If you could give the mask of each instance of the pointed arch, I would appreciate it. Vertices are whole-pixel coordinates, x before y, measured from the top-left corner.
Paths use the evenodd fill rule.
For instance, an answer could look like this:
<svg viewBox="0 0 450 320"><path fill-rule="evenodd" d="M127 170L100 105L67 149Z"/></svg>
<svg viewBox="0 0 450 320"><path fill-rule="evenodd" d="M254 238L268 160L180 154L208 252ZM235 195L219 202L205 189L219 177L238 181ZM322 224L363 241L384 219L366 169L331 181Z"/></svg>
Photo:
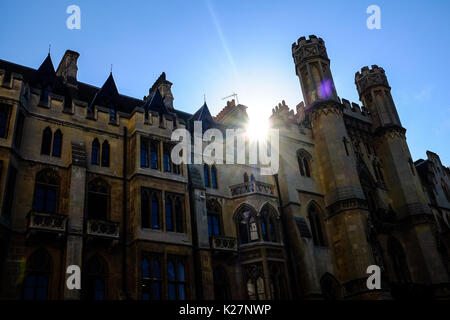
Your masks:
<svg viewBox="0 0 450 320"><path fill-rule="evenodd" d="M273 242L279 242L281 238L280 235L280 231L279 224L277 220L278 215L276 209L269 203L265 203L262 208L260 212L260 217L261 229L262 237L264 241Z"/></svg>
<svg viewBox="0 0 450 320"><path fill-rule="evenodd" d="M321 289L324 299L329 300L339 300L343 298L344 296L344 289L338 280L331 274L327 272L321 277L320 282Z"/></svg>
<svg viewBox="0 0 450 320"><path fill-rule="evenodd" d="M105 140L102 145L101 160L101 166L104 167L109 167L110 163L110 146L108 141L106 140Z"/></svg>
<svg viewBox="0 0 450 320"><path fill-rule="evenodd" d="M58 208L58 201L60 185L60 178L57 172L50 168L46 168L37 173L35 181L35 185L33 201L33 210L37 212L50 213L56 213Z"/></svg>
<svg viewBox="0 0 450 320"><path fill-rule="evenodd" d="M311 177L311 169L312 157L310 153L309 153L304 149L299 149L297 152L297 160L299 168L299 171L302 176Z"/></svg>
<svg viewBox="0 0 450 320"><path fill-rule="evenodd" d="M50 127L46 127L43 132L42 138L41 149L41 154L44 155L50 155L52 140L52 131Z"/></svg>
<svg viewBox="0 0 450 320"><path fill-rule="evenodd" d="M88 184L87 210L89 220L90 219L105 220L108 219L110 203L110 186L106 181L99 177L92 179Z"/></svg>
<svg viewBox="0 0 450 320"><path fill-rule="evenodd" d="M53 141L52 156L57 157L61 157L62 149L62 141L63 137L62 133L60 129L56 130L53 137Z"/></svg>
<svg viewBox="0 0 450 320"><path fill-rule="evenodd" d="M96 138L95 138L92 143L91 156L91 164L95 165L99 165L100 163L100 144L98 139Z"/></svg>
<svg viewBox="0 0 450 320"><path fill-rule="evenodd" d="M245 203L240 205L235 214L234 217L237 227L239 242L240 244L244 244L257 241L260 239L259 232L257 212L253 207Z"/></svg>
<svg viewBox="0 0 450 320"><path fill-rule="evenodd" d="M107 264L104 258L97 253L91 257L87 260L86 267L85 285L86 289L86 298L89 300L104 300L106 293L106 284L108 275L108 271Z"/></svg>
<svg viewBox="0 0 450 320"><path fill-rule="evenodd" d="M222 209L220 204L217 200L213 199L211 199L207 201L207 215L208 229L208 233L210 237L218 235L221 235L223 232L222 217L222 213L221 215Z"/></svg>
<svg viewBox="0 0 450 320"><path fill-rule="evenodd" d="M326 246L324 229L322 220L323 220L322 210L320 206L313 200L308 204L307 210L307 214L310 225L314 245L319 246Z"/></svg>
<svg viewBox="0 0 450 320"><path fill-rule="evenodd" d="M26 271L24 280L23 285L23 300L47 300L48 298L50 277L52 273L53 266L51 257L45 249L38 249L28 257L26 265Z"/></svg>

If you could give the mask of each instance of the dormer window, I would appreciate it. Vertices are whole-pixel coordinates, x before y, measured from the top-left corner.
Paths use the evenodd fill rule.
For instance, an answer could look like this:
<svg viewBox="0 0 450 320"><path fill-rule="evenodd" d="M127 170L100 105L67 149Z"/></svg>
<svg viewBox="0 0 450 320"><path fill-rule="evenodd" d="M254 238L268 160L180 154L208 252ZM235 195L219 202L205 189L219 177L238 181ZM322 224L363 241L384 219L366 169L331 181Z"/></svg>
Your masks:
<svg viewBox="0 0 450 320"><path fill-rule="evenodd" d="M116 110L114 108L110 108L109 110L110 122L112 123L116 123Z"/></svg>

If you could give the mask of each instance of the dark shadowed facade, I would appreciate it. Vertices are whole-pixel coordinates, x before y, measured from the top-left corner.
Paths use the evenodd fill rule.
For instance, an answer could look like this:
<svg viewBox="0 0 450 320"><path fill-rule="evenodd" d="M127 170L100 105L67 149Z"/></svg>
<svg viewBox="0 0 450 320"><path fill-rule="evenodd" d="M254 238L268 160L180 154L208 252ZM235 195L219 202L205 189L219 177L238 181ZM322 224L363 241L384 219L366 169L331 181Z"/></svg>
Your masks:
<svg viewBox="0 0 450 320"><path fill-rule="evenodd" d="M256 165L192 164L175 165L171 160L171 133L178 128L193 129L193 121L201 121L204 128L243 128L248 120L245 106L230 101L216 117L212 116L206 103L193 115L175 108L171 85L163 72L142 100L119 94L112 73L100 89L77 80L78 53L68 50L55 70L50 54L36 70L0 59L0 298L5 299L293 299L386 299L406 297L448 298L450 294L449 276L450 236L450 169L442 165L437 154L428 151L426 160L412 160L384 69L375 65L355 74L355 83L363 106L341 99L335 87L324 41L314 36L298 39L291 49L304 100L293 111L283 102L273 109L271 126L280 130L280 167L277 175L264 176ZM66 286L66 267L77 264L82 269L82 290L68 290ZM367 290L367 267L376 264L382 269L382 290Z"/></svg>

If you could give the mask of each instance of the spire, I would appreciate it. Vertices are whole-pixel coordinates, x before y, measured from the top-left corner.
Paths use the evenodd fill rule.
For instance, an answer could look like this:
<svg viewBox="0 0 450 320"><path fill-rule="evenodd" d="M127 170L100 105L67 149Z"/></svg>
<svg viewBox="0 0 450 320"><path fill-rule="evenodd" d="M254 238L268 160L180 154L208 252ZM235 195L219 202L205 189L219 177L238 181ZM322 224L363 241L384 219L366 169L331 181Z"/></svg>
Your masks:
<svg viewBox="0 0 450 320"><path fill-rule="evenodd" d="M165 104L162 96L158 88L156 90L151 97L151 98L146 101L143 107L146 112L150 110L155 111L159 113L163 113L166 114L170 113Z"/></svg>
<svg viewBox="0 0 450 320"><path fill-rule="evenodd" d="M35 77L33 82L38 85L42 86L47 86L53 84L54 81L56 77L56 73L53 65L51 57L49 53L36 72Z"/></svg>
<svg viewBox="0 0 450 320"><path fill-rule="evenodd" d="M107 79L101 88L96 94L90 106L91 107L95 105L102 105L107 107L111 107L119 94L112 73L110 73Z"/></svg>

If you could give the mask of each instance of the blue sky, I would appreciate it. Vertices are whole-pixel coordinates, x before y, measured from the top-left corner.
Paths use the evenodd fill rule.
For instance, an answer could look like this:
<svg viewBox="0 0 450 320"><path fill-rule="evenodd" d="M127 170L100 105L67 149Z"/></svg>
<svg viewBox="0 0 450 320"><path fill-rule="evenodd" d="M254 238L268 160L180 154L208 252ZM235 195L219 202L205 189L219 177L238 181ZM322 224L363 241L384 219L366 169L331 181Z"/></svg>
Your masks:
<svg viewBox="0 0 450 320"><path fill-rule="evenodd" d="M162 71L166 72L168 80L173 82L174 103L178 109L193 112L202 105L204 94L212 113L217 114L226 103L222 98L234 92L238 93L240 103L247 105L250 116L268 118L273 107L284 99L292 109L302 100L300 85L295 74L290 45L299 37L315 34L325 40L335 82L339 96L357 102L358 98L354 83L354 75L362 66L376 64L385 68L392 89L392 93L403 124L407 129L407 138L414 159L425 157L425 151L430 150L439 154L444 165L450 165L450 92L449 87L450 65L448 54L450 47L449 1L323 1L254 0L114 1L0 1L0 58L32 67L38 67L45 57L50 43L55 68L67 48L80 52L78 79L100 87L108 76L111 63L119 91L123 94L142 98ZM366 26L366 7L376 3L381 9L381 30L369 30ZM66 8L73 3L81 8L81 30L66 29Z"/></svg>

